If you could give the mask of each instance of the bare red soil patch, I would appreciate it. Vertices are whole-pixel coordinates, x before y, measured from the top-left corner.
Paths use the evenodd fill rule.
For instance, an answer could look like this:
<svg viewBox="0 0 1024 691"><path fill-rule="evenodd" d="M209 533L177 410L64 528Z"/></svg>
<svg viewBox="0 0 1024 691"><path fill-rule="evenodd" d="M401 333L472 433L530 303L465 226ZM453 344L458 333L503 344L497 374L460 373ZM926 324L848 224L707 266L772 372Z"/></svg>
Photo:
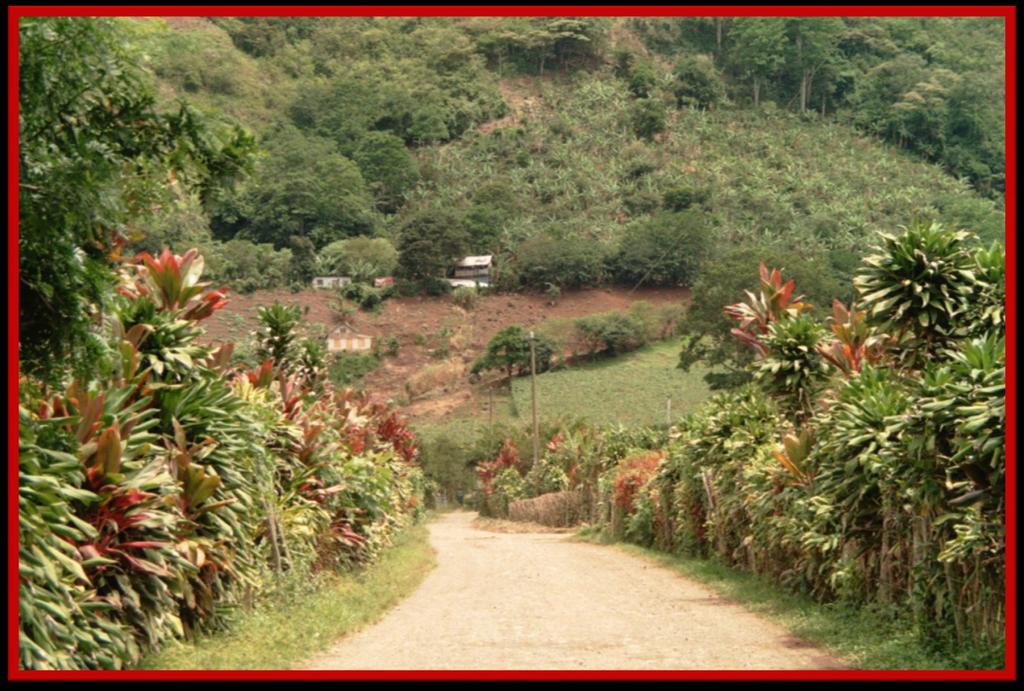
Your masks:
<svg viewBox="0 0 1024 691"><path fill-rule="evenodd" d="M605 288L565 292L555 305L550 305L546 296L539 294L497 294L482 296L474 310L466 311L455 305L449 297L397 297L386 301L378 314L358 311L349 317L348 324L357 332L378 338L395 337L401 342L397 356L383 358L380 366L363 380L363 386L384 398L402 399L409 378L426 367L441 360L430 352L436 347L437 335L443 331L455 335L449 357L460 357L467 363L482 353L490 339L500 330L511 325L530 327L552 318L573 318L616 310L625 310L634 302L642 300L655 305L679 303L689 299L690 291L682 288L643 288L632 292L623 288ZM306 323L322 325L328 332L340 325L344 316L334 308L335 290L308 290L296 293L286 289L256 291L249 295L229 294L229 305L208 320L208 337L213 341L243 340L256 328L257 308L278 301L286 305L297 305L303 309ZM470 394L468 380L458 382L405 406L405 412L422 417L437 417L466 402Z"/></svg>

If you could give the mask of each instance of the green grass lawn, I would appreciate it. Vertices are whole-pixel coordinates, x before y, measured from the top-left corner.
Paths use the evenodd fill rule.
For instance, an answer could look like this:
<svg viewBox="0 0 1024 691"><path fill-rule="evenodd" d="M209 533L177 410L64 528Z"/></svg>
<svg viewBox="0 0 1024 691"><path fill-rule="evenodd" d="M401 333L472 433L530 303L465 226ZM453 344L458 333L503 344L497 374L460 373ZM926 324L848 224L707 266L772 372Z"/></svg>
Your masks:
<svg viewBox="0 0 1024 691"><path fill-rule="evenodd" d="M646 346L636 351L618 357L602 359L538 375L537 380L539 418L542 422L563 419L579 419L594 424L621 424L625 426L642 426L665 423L668 402L671 398L671 413L673 421L693 410L706 400L710 393L703 377L708 370L697 364L688 373L676 368L680 346L675 339ZM478 402L456 410L451 418L441 421L413 421L412 426L418 434L429 436L441 434L450 438L463 441L474 439L491 424L527 425L531 419L530 398L530 378L526 376L513 379L511 390L504 388L493 393L494 412L492 417L487 411L488 397L487 393L478 393Z"/></svg>
<svg viewBox="0 0 1024 691"><path fill-rule="evenodd" d="M331 575L311 588L307 583L296 593L282 593L252 610L242 612L226 631L200 637L195 642L175 642L144 659L140 669L287 669L299 667L314 654L328 648L340 638L380 619L386 611L412 592L435 564L434 551L429 544L426 526L422 523L405 531L375 564L359 572Z"/></svg>
<svg viewBox="0 0 1024 691"><path fill-rule="evenodd" d="M577 365L570 368L542 374L537 379L538 412L542 419L564 416L573 416L594 424L622 424L628 426L641 426L666 422L667 401L671 399L671 412L673 420L701 404L710 395L703 377L707 370L696 366L687 373L677 368L680 346L676 340L646 346L640 350L618 357ZM531 399L529 376L514 379L512 386L512 403L521 418L529 420Z"/></svg>

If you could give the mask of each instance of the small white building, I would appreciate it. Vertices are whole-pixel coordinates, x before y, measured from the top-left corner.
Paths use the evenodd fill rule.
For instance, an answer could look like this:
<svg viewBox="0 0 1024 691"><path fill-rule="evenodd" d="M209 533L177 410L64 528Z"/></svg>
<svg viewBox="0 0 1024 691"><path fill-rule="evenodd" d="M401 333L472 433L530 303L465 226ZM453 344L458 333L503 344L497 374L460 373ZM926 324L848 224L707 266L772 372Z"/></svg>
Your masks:
<svg viewBox="0 0 1024 691"><path fill-rule="evenodd" d="M373 337L363 334L356 333L351 329L345 326L336 328L329 336L327 342L327 348L328 352L364 352L372 349L373 341Z"/></svg>
<svg viewBox="0 0 1024 691"><path fill-rule="evenodd" d="M460 281L459 285L476 285L485 286L489 285L490 273L493 263L493 255L464 256L454 267L453 279L449 279L449 283L455 286L452 280Z"/></svg>
<svg viewBox="0 0 1024 691"><path fill-rule="evenodd" d="M466 287L475 289L480 286L486 286L487 282L481 282L473 280L467 279L448 278L446 280L452 288Z"/></svg>
<svg viewBox="0 0 1024 691"><path fill-rule="evenodd" d="M344 277L334 276L332 277L315 277L313 280L313 288L320 289L338 288L351 283L351 277Z"/></svg>

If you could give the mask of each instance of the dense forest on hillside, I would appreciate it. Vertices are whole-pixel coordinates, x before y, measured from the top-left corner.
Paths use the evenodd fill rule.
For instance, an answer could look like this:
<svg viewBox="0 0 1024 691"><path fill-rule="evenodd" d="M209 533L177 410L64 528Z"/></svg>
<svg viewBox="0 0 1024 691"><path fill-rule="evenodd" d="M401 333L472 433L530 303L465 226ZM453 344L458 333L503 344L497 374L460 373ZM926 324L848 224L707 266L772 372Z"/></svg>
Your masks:
<svg viewBox="0 0 1024 691"><path fill-rule="evenodd" d="M653 283L692 285L704 267L741 246L765 248L829 268L819 302L841 295L868 236L925 217L972 229L985 241L1002 237L1003 97L1002 28L996 19L682 18L642 19L560 18L198 18L130 21L125 26L168 107L183 99L215 119L242 124L257 135L260 152L251 177L229 194L205 201L186 195L158 212L139 248L201 246L214 276L237 289L306 284L315 273L382 274L397 271L409 289L441 289L435 280L459 253L496 253L501 288ZM373 248L356 237L383 239Z"/></svg>

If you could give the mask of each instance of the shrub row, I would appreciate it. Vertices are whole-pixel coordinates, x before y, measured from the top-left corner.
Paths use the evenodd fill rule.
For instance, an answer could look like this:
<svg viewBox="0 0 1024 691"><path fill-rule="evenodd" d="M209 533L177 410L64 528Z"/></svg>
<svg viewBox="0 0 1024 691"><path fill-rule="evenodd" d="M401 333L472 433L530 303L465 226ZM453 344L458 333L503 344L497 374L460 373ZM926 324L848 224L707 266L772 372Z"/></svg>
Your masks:
<svg viewBox="0 0 1024 691"><path fill-rule="evenodd" d="M304 386L302 376L270 359L254 370L232 365L230 344L216 349L201 342L201 321L224 304L224 295L199 282L203 262L193 249L182 257L142 255L125 276L105 322L109 357L91 382L77 380L56 391L26 376L20 379L19 432L19 664L26 669L119 669L132 665L146 652L169 640L225 624L228 611L272 591L282 578L360 564L374 558L398 529L420 514L423 485L414 438L395 412L349 390Z"/></svg>
<svg viewBox="0 0 1024 691"><path fill-rule="evenodd" d="M482 483L493 509L545 492L577 488L588 498L589 518L621 538L666 551L716 559L826 601L881 608L912 618L923 641L975 666L1000 666L1005 622L1005 342L1004 338L1005 262L999 245L987 250L969 246L969 235L924 224L883 239L856 275L859 304L848 308L836 302L827 330L816 323L790 281L762 266L760 294L726 309L740 325L733 333L755 352L753 383L722 393L675 425L667 439L656 430L638 431L624 444L622 432L579 429L556 435L538 467L522 472L523 483ZM516 470L499 459L477 467L482 481ZM564 470L567 481L555 487L525 480L551 475L551 469Z"/></svg>
<svg viewBox="0 0 1024 691"><path fill-rule="evenodd" d="M578 490L568 490L566 491L546 493L534 498L517 500L508 504L508 511L510 520L530 522L553 527L565 527L577 525L583 518L584 514L583 493Z"/></svg>

